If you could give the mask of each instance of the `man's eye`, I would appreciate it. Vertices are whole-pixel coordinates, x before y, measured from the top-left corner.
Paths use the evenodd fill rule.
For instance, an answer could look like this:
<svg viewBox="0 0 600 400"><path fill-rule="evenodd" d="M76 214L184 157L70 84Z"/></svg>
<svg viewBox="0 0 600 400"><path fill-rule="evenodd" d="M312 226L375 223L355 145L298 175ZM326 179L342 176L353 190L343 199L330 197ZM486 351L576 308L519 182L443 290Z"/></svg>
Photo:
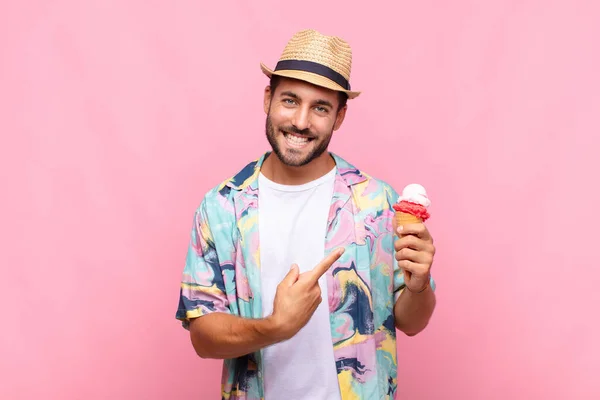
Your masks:
<svg viewBox="0 0 600 400"><path fill-rule="evenodd" d="M327 108L323 107L316 107L317 111L322 113L326 113L328 111Z"/></svg>
<svg viewBox="0 0 600 400"><path fill-rule="evenodd" d="M288 104L295 104L295 101L291 99L284 99L284 102Z"/></svg>

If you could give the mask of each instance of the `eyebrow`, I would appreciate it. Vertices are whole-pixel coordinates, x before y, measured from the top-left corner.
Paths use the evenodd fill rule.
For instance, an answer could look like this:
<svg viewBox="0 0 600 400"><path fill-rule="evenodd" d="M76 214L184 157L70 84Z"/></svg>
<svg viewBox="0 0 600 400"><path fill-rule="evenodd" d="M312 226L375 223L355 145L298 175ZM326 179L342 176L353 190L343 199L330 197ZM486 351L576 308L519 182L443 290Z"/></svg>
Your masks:
<svg viewBox="0 0 600 400"><path fill-rule="evenodd" d="M285 96L290 97L295 99L299 99L299 96L294 93L290 91L285 91L281 93L280 92L280 96Z"/></svg>
<svg viewBox="0 0 600 400"><path fill-rule="evenodd" d="M322 100L316 100L316 104L321 105L327 106L331 108L333 108L333 106L329 101L320 99Z"/></svg>
<svg viewBox="0 0 600 400"><path fill-rule="evenodd" d="M315 101L315 104L325 106L329 106L327 107L333 108L333 107L332 103L328 101L323 99L318 99L320 100ZM300 100L299 96L293 92L289 91L285 91L280 94L280 95L290 97L295 99Z"/></svg>

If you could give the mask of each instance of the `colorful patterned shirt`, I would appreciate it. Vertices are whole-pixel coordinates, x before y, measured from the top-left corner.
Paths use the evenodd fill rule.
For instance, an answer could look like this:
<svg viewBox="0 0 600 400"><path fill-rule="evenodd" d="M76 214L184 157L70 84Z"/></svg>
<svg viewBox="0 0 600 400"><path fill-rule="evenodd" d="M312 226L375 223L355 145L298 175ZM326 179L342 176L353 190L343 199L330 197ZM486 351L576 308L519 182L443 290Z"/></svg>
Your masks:
<svg viewBox="0 0 600 400"><path fill-rule="evenodd" d="M394 212L392 206L399 196L391 186L360 171L332 152L337 169L325 239L325 255L343 245L345 253L326 273L332 340L342 400L367 399L394 399L397 383L396 334L393 309L394 303L404 286L403 274L398 268L394 257L392 224ZM262 163L269 152L248 165L232 178L215 187L207 193L196 211L180 292L180 298L176 317L189 330L189 319L215 312L220 312L248 318L262 318L258 221L258 177ZM223 360L222 399L241 400L253 400L264 399L261 351L241 357ZM430 283L435 290L433 277Z"/></svg>

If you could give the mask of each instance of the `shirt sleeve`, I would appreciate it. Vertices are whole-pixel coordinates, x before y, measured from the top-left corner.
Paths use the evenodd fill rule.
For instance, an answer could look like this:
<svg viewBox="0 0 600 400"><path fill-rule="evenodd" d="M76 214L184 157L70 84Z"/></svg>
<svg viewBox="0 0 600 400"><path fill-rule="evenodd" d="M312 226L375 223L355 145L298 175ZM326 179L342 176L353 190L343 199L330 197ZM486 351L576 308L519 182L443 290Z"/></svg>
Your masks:
<svg viewBox="0 0 600 400"><path fill-rule="evenodd" d="M394 264L393 273L394 289L393 287L394 297L394 302L397 301L405 286L404 274L402 270L398 265L398 263L395 258L395 247L394 249L395 242L398 238L396 232L391 232L392 236L392 247L391 245L392 260ZM392 218L394 218L395 211L393 207L399 196L399 195L390 185L389 190L388 200L389 204L389 208L392 214ZM430 283L431 287L435 292L436 286L435 280L432 275L430 277ZM390 223L390 228L394 225Z"/></svg>
<svg viewBox="0 0 600 400"><path fill-rule="evenodd" d="M221 267L218 259L216 246L208 218L205 200L195 212L183 275L181 283L179 301L176 318L181 321L184 328L189 330L189 323L191 319L215 312L230 313L228 301L225 292L224 280Z"/></svg>

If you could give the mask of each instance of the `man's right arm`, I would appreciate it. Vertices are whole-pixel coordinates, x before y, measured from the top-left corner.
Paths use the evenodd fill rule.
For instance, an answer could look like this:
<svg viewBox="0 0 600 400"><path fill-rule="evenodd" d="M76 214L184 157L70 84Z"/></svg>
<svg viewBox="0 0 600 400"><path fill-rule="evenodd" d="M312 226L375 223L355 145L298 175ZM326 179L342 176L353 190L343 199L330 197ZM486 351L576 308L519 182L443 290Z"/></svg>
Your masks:
<svg viewBox="0 0 600 400"><path fill-rule="evenodd" d="M239 357L256 351L262 348L286 339L286 329L282 329L278 319L271 316L259 319L243 318L232 312L225 290L226 285L218 257L216 238L209 222L208 210L212 201L210 197L205 199L195 214L182 281L177 317L189 331L193 348L200 357L205 358L230 359Z"/></svg>
<svg viewBox="0 0 600 400"><path fill-rule="evenodd" d="M291 338L307 323L322 300L321 292L318 282L319 277L323 275L341 255L343 251L334 251L310 271L300 274L298 266L294 264L277 288L273 308L273 313L265 318L255 319L238 317L229 313L215 312L190 320L190 332L192 344L197 354L203 358L231 359L254 352L271 345Z"/></svg>
<svg viewBox="0 0 600 400"><path fill-rule="evenodd" d="M224 313L212 313L191 320L189 325L191 341L196 353L203 358L226 359L236 358L256 351L286 339L276 321L272 316L259 319L244 318Z"/></svg>
<svg viewBox="0 0 600 400"><path fill-rule="evenodd" d="M210 197L204 199L201 205L194 215L194 219L182 282L177 317L189 331L193 348L200 357L223 359L235 358L248 354L285 339L283 331L272 316L259 319L243 318L232 312L225 290L226 285L218 257L216 238L209 222L208 210L212 201Z"/></svg>
<svg viewBox="0 0 600 400"><path fill-rule="evenodd" d="M298 265L293 265L289 272L278 286L273 307L273 314L265 318L243 318L232 313L229 307L229 301L224 291L225 286L224 277L221 271L216 249L215 238L208 222L207 205L203 202L195 217L181 288L177 318L183 322L183 326L189 329L192 345L199 356L205 358L231 359L252 353L270 345L289 339L299 331L308 321L322 300L318 279L322 276L341 255L344 251L333 251L312 270L300 275Z"/></svg>

